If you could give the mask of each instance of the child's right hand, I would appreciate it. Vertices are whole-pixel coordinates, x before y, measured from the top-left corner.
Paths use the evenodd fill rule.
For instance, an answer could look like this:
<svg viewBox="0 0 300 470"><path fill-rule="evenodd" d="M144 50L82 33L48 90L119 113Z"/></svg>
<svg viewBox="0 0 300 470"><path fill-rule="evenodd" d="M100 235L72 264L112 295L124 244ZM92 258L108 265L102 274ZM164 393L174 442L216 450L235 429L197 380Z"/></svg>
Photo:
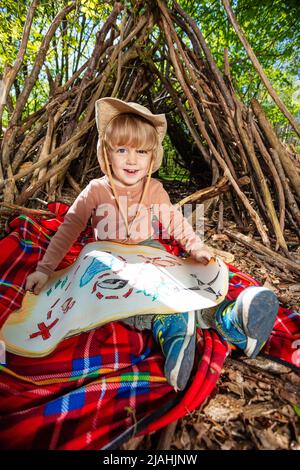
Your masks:
<svg viewBox="0 0 300 470"><path fill-rule="evenodd" d="M213 254L211 250L205 245L203 245L200 249L192 251L191 254L193 258L203 265L207 265L213 257Z"/></svg>
<svg viewBox="0 0 300 470"><path fill-rule="evenodd" d="M42 288L46 283L48 281L49 277L48 275L38 271L35 271L27 277L26 282L25 288L26 292L28 290L32 292L37 296L40 292Z"/></svg>

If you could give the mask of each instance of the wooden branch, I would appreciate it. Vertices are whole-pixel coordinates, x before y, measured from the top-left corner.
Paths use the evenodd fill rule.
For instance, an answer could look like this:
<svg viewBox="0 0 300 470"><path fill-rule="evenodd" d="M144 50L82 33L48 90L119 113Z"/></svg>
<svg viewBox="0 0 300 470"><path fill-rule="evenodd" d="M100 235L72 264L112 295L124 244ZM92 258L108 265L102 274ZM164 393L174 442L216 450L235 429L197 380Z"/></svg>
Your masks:
<svg viewBox="0 0 300 470"><path fill-rule="evenodd" d="M194 70L190 63L181 43L181 41L178 36L171 21L170 17L166 8L162 7L163 12L170 29L173 38L177 46L178 51L177 56L180 52L180 59L184 62L185 68L189 73L191 77L191 85L195 87L199 96L200 100L202 104L206 115L210 124L215 137L221 149L226 163L231 173L236 180L237 176L233 165L231 161L219 131L212 114L207 104L208 103L200 86L199 85L199 80L196 75L196 69Z"/></svg>
<svg viewBox="0 0 300 470"><path fill-rule="evenodd" d="M274 164L270 155L267 150L257 129L256 125L252 120L251 125L252 131L254 138L259 150L273 177L274 182L276 187L276 191L275 191L278 196L279 210L279 220L282 233L284 233L285 215L285 201L284 192L281 180Z"/></svg>
<svg viewBox="0 0 300 470"><path fill-rule="evenodd" d="M180 6L176 1L173 2L175 10L179 12L192 28L194 32L200 43L206 57L210 68L225 98L228 105L231 109L234 109L234 104L221 74L209 49L203 36L196 23Z"/></svg>
<svg viewBox="0 0 300 470"><path fill-rule="evenodd" d="M9 212L17 212L35 216L52 217L56 217L56 214L51 212L52 211L47 211L38 209L26 208L26 207L14 204L4 203L6 202L0 202L0 207L3 207L9 209L9 211L1 210L0 209L0 213Z"/></svg>
<svg viewBox="0 0 300 470"><path fill-rule="evenodd" d="M230 68L229 63L229 57L228 50L227 46L224 50L224 75L228 78L226 79L231 80Z"/></svg>
<svg viewBox="0 0 300 470"><path fill-rule="evenodd" d="M83 148L84 147L78 147L72 151L72 148L67 157L60 161L60 163L56 165L56 167L50 170L39 180L34 184L30 186L24 191L21 193L17 199L17 203L21 205L25 204L27 200L31 197L48 181L55 175L62 171L64 171L71 161L78 157Z"/></svg>
<svg viewBox="0 0 300 470"><path fill-rule="evenodd" d="M241 158L241 162L243 169L243 173L248 173L250 169L248 163L246 155L233 119L233 113L229 108L223 96L218 88L214 82L211 85L220 103L225 116L226 116L229 128L230 134L231 132L230 139L230 147L233 148L233 153L236 154L238 149L239 154Z"/></svg>
<svg viewBox="0 0 300 470"><path fill-rule="evenodd" d="M135 27L128 36L124 39L122 43L118 44L113 50L107 65L104 70L101 77L101 81L99 85L88 103L86 110L85 115L83 122L85 123L90 121L95 112L95 103L101 96L103 92L104 88L107 83L109 77L113 70L115 61L119 53L119 51L127 46L134 37L135 39L141 31L145 31L147 24L148 19L146 15L141 16L138 21Z"/></svg>
<svg viewBox="0 0 300 470"><path fill-rule="evenodd" d="M66 142L62 145L56 149L49 155L42 160L34 164L32 164L31 168L27 168L26 170L21 171L16 175L12 178L15 182L24 177L30 174L37 168L41 167L47 163L56 156L59 155L69 148L71 144L72 144L83 136L95 123L95 119L94 119L81 130ZM5 180L0 183L0 191L5 185L9 180Z"/></svg>
<svg viewBox="0 0 300 470"><path fill-rule="evenodd" d="M11 165L9 162L6 169L7 170L7 174L9 178L9 180L6 186L4 187L3 196L4 201L8 203L12 203L14 199L15 194L17 194L17 190L15 186L15 183L13 179L13 174L12 170Z"/></svg>
<svg viewBox="0 0 300 470"><path fill-rule="evenodd" d="M115 96L126 101L147 102L153 113L167 112L176 126L181 126L187 138L192 144L184 155L184 162L188 163L195 155L190 153L190 149L209 165L212 175L211 187L197 192L180 201L179 205L195 201L205 201L212 202L210 210L219 209L218 230L222 231L223 219L228 204L232 206L233 219L245 229L256 229L266 246L276 242L276 249L286 250L286 241L283 236L284 228L296 230L299 223L299 174L297 179L298 163L285 148L285 154L288 161L292 163L289 174L285 167L278 171L276 161L266 144L269 139L262 125L254 121L245 105L240 102L236 113L234 107L238 99L231 81L228 51L224 51L225 75L218 69L199 28L195 21L174 1L170 9L165 1L144 4L140 1L134 3L134 11L130 11L119 2L114 2L113 10L105 19L96 37L94 49L89 60L68 79L65 75L61 78L59 72L53 78L48 74L51 89L48 103L26 118L15 122L11 118L17 110L10 107L10 121L4 135L0 171L0 190L4 188L4 203L25 202L31 194L43 190L49 199L63 190L63 183L69 184L77 193L84 182L88 173L96 163L95 147L97 136L94 120L95 101L104 96ZM69 172L70 162L76 157L79 146L85 146L85 158ZM34 67L40 67L46 51L40 50L37 55ZM150 35L154 25L160 27L158 35ZM279 222L270 194L275 195ZM191 42L183 41L181 31ZM271 224L266 216L265 206L267 206ZM41 181L35 181L31 176L32 172ZM225 193L222 204L218 196ZM157 77L156 87L151 87ZM244 191L242 186L250 183ZM139 8L145 8L142 15ZM78 1L70 0L69 5ZM67 18L63 26L67 28ZM297 182L292 183L293 175ZM68 81L60 84L61 79ZM47 40L41 44L47 46ZM28 77L33 78L32 71Z"/></svg>
<svg viewBox="0 0 300 470"><path fill-rule="evenodd" d="M92 75L93 71L99 69L99 63L105 38L108 33L116 23L118 16L124 7L121 3L116 1L113 6L111 13L105 21L101 29L96 36L96 42L95 47L92 53L91 59L87 73L88 77Z"/></svg>
<svg viewBox="0 0 300 470"><path fill-rule="evenodd" d="M218 221L217 232L219 233L223 231L224 225L224 207L223 196L221 196L219 202L219 208Z"/></svg>
<svg viewBox="0 0 300 470"><path fill-rule="evenodd" d="M178 420L175 420L160 431L159 439L158 443L156 447L156 450L170 450L171 444L178 422Z"/></svg>
<svg viewBox="0 0 300 470"><path fill-rule="evenodd" d="M279 254L272 251L271 249L264 246L262 244L250 237L237 232L232 231L225 229L222 231L231 238L240 243L248 248L266 256L267 262L271 264L274 264L279 267L287 269L294 272L300 276L300 263L293 261L284 257Z"/></svg>
<svg viewBox="0 0 300 470"><path fill-rule="evenodd" d="M47 129L42 148L39 156L37 162L38 162L44 158L51 153L52 143L53 134L54 130L54 119L52 113L49 113L47 125ZM31 183L34 184L36 180L43 177L47 170L47 169L46 165L43 166L36 169L35 169L32 175L32 179Z"/></svg>
<svg viewBox="0 0 300 470"><path fill-rule="evenodd" d="M92 59L88 59L72 76L61 88L59 87L58 86L57 93L63 93L67 91L78 77L80 77L80 76L85 69L89 67L91 60Z"/></svg>
<svg viewBox="0 0 300 470"><path fill-rule="evenodd" d="M122 55L122 50L120 47L117 62L117 75L115 83L113 90L111 94L111 97L116 97L119 90L119 88L121 80L121 75ZM124 32L125 24L127 20L125 14L120 25L120 42L121 44L124 40Z"/></svg>
<svg viewBox="0 0 300 470"><path fill-rule="evenodd" d="M209 135L204 122L200 114L189 88L186 84L176 53L170 38L171 34L168 24L163 15L162 17L162 23L165 30L165 35L167 43L169 47L170 57L178 79L193 111L195 117L200 130L203 136L208 144L211 151L224 172L224 176L227 176L241 200L247 209L259 232L265 245L270 246L270 242L266 231L262 223L258 213L254 209L245 195L240 189L229 169L226 163L215 147ZM164 6L160 0L158 0L158 3L163 12Z"/></svg>
<svg viewBox="0 0 300 470"><path fill-rule="evenodd" d="M268 216L272 224L279 246L283 248L286 252L288 250L281 228L268 186L254 149L253 145L241 121L242 114L238 100L236 100L237 111L236 116L238 131L241 137L242 142L245 149L250 159L253 168L257 176L258 181L263 195L264 203L263 207L265 207L267 211Z"/></svg>
<svg viewBox="0 0 300 470"><path fill-rule="evenodd" d="M283 169L280 159L277 153L274 149L270 149L270 153L271 153L273 158L274 164L276 168L281 179L282 184L290 210L294 217L296 222L300 229L300 212L296 201L295 198L290 189Z"/></svg>
<svg viewBox="0 0 300 470"><path fill-rule="evenodd" d="M208 152L201 141L198 134L196 129L191 120L187 112L172 85L166 78L162 76L160 72L151 59L149 62L150 70L158 76L176 104L183 117L184 120L194 140L204 159L208 165L211 165L211 158Z"/></svg>
<svg viewBox="0 0 300 470"><path fill-rule="evenodd" d="M277 153L280 159L286 173L298 197L300 197L300 176L295 165L293 161L289 156L279 140L277 136L265 114L263 109L259 103L256 99L251 99L251 105L254 112L262 129L268 140L270 145Z"/></svg>
<svg viewBox="0 0 300 470"><path fill-rule="evenodd" d="M229 19L238 37L245 49L259 76L264 84L270 95L278 107L289 121L292 126L300 138L300 127L297 123L293 115L289 111L274 89L271 83L265 73L255 54L238 23L228 0L222 0L223 5L225 9Z"/></svg>
<svg viewBox="0 0 300 470"><path fill-rule="evenodd" d="M45 112L36 123L32 130L26 134L25 133L24 139L15 154L12 163L12 169L14 174L22 163L25 156L28 158L28 154L30 153L30 150L34 144L37 148L37 140L42 133L43 135L43 128L47 120L47 115ZM42 143L43 137L38 140Z"/></svg>
<svg viewBox="0 0 300 470"><path fill-rule="evenodd" d="M225 176L213 186L199 190L181 200L177 203L179 207L187 203L190 203L196 201L201 202L207 200L225 192L230 190L232 186L229 184L227 184L228 180ZM237 183L241 187L249 184L250 180L249 176L246 176L239 179Z"/></svg>
<svg viewBox="0 0 300 470"><path fill-rule="evenodd" d="M11 118L10 125L11 126L17 125L19 119L22 111L39 74L41 68L44 62L51 40L55 33L58 27L61 22L69 12L76 8L76 1L73 1L72 3L66 6L57 14L49 28L44 37L31 72L27 78L25 82L23 90L21 94L18 98L15 110Z"/></svg>
<svg viewBox="0 0 300 470"><path fill-rule="evenodd" d="M5 171L10 161L15 145L15 141L22 112L34 85L38 77L40 70L43 65L49 46L51 40L61 20L72 10L76 7L77 0L68 5L59 12L45 35L30 74L26 79L23 89L17 100L15 109L10 119L9 126L4 136L2 144L2 158L3 170Z"/></svg>
<svg viewBox="0 0 300 470"><path fill-rule="evenodd" d="M76 192L78 195L82 190L81 188L75 180L68 171L66 175L67 180L71 186Z"/></svg>
<svg viewBox="0 0 300 470"><path fill-rule="evenodd" d="M54 116L51 111L55 109L53 108L47 112L49 116L48 119L47 130L42 149L38 159L38 161L42 160L46 156L50 154L53 149L55 149L56 140L56 136L54 132L62 115L67 108L69 103L68 100L65 100L58 109L56 108ZM32 182L34 182L37 175L38 179L42 178L47 170L46 165L35 170L32 176ZM58 159L58 155L51 160L50 165L53 167L56 163Z"/></svg>

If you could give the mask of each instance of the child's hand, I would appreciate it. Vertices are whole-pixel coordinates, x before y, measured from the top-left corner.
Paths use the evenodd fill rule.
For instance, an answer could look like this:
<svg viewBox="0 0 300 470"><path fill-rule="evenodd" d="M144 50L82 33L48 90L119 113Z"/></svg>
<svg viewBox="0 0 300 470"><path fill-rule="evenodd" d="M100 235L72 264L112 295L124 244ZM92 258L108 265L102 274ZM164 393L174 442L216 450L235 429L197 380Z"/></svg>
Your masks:
<svg viewBox="0 0 300 470"><path fill-rule="evenodd" d="M207 265L213 256L212 252L211 251L207 246L202 246L204 247L200 249L191 253L192 257L200 263L204 265Z"/></svg>
<svg viewBox="0 0 300 470"><path fill-rule="evenodd" d="M39 294L42 288L46 283L48 281L49 277L48 275L38 271L35 271L27 277L26 281L25 290L28 291L26 290L32 291L35 295Z"/></svg>

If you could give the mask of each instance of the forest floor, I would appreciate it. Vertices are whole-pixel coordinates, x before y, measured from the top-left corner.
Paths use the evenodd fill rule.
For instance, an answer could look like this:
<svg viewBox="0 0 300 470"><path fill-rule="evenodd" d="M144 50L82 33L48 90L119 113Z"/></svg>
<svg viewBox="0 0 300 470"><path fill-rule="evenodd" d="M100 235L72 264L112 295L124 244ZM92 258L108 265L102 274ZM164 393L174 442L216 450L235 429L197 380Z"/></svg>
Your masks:
<svg viewBox="0 0 300 470"><path fill-rule="evenodd" d="M121 446L121 449L132 450L136 449L157 450L248 450L253 449L262 450L300 450L300 375L285 365L273 362L263 356L250 360L234 351L226 360L215 391L201 406L178 421L155 433L137 438L133 438ZM300 282L293 273L276 266L271 266L264 261L261 256L237 243L233 242L225 235L217 232L217 224L218 214L205 221L205 243L232 254L235 258L231 263L250 275L275 292L283 306L300 312ZM177 182L163 182L173 203L196 191L198 187ZM70 204L76 195L68 191L59 200ZM299 247L292 236L291 247L294 251L295 259L300 259ZM234 222L224 214L224 226L230 229L235 228ZM3 236L7 217L0 217L0 231ZM47 209L37 202L31 201L29 206L40 209Z"/></svg>
<svg viewBox="0 0 300 470"><path fill-rule="evenodd" d="M300 375L290 368L261 356L251 360L234 351L226 360L215 391L206 402L180 420L153 434L129 440L121 449L177 450L300 450ZM225 235L216 233L217 220L205 221L205 242L209 245L230 253L235 256L232 264L256 279L263 285L273 290L279 298L281 305L300 312L300 281L292 273L267 264L254 252L232 241ZM164 186L169 192L171 200L175 203L198 189L191 187L183 188L183 184L164 182ZM224 215L224 226L233 227L232 221L227 223Z"/></svg>

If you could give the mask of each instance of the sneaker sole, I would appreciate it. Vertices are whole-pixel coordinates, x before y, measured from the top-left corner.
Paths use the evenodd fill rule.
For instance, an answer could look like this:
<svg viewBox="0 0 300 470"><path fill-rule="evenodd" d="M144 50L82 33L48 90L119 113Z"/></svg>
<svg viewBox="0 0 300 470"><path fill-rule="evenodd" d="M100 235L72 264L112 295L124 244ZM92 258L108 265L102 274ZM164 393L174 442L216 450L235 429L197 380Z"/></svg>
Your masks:
<svg viewBox="0 0 300 470"><path fill-rule="evenodd" d="M247 336L247 345L244 351L247 356L251 358L255 358L265 342L271 334L278 311L279 302L276 296L273 292L266 288L260 287L251 287L245 291L244 295L239 299L239 303L237 306L237 311L242 310L242 319L244 330Z"/></svg>
<svg viewBox="0 0 300 470"><path fill-rule="evenodd" d="M189 349L195 350L193 348L193 341L195 341L195 312L191 310L188 314L188 318L187 329L186 334L175 364L175 368L174 366L169 373L165 367L165 374L168 378L169 383L173 386L176 392L184 389L185 388L190 376L192 368L193 368L194 358L190 357ZM181 372L181 379L179 382L179 374ZM166 365L169 361L168 357L166 359ZM182 369L183 363L184 361L184 372Z"/></svg>

